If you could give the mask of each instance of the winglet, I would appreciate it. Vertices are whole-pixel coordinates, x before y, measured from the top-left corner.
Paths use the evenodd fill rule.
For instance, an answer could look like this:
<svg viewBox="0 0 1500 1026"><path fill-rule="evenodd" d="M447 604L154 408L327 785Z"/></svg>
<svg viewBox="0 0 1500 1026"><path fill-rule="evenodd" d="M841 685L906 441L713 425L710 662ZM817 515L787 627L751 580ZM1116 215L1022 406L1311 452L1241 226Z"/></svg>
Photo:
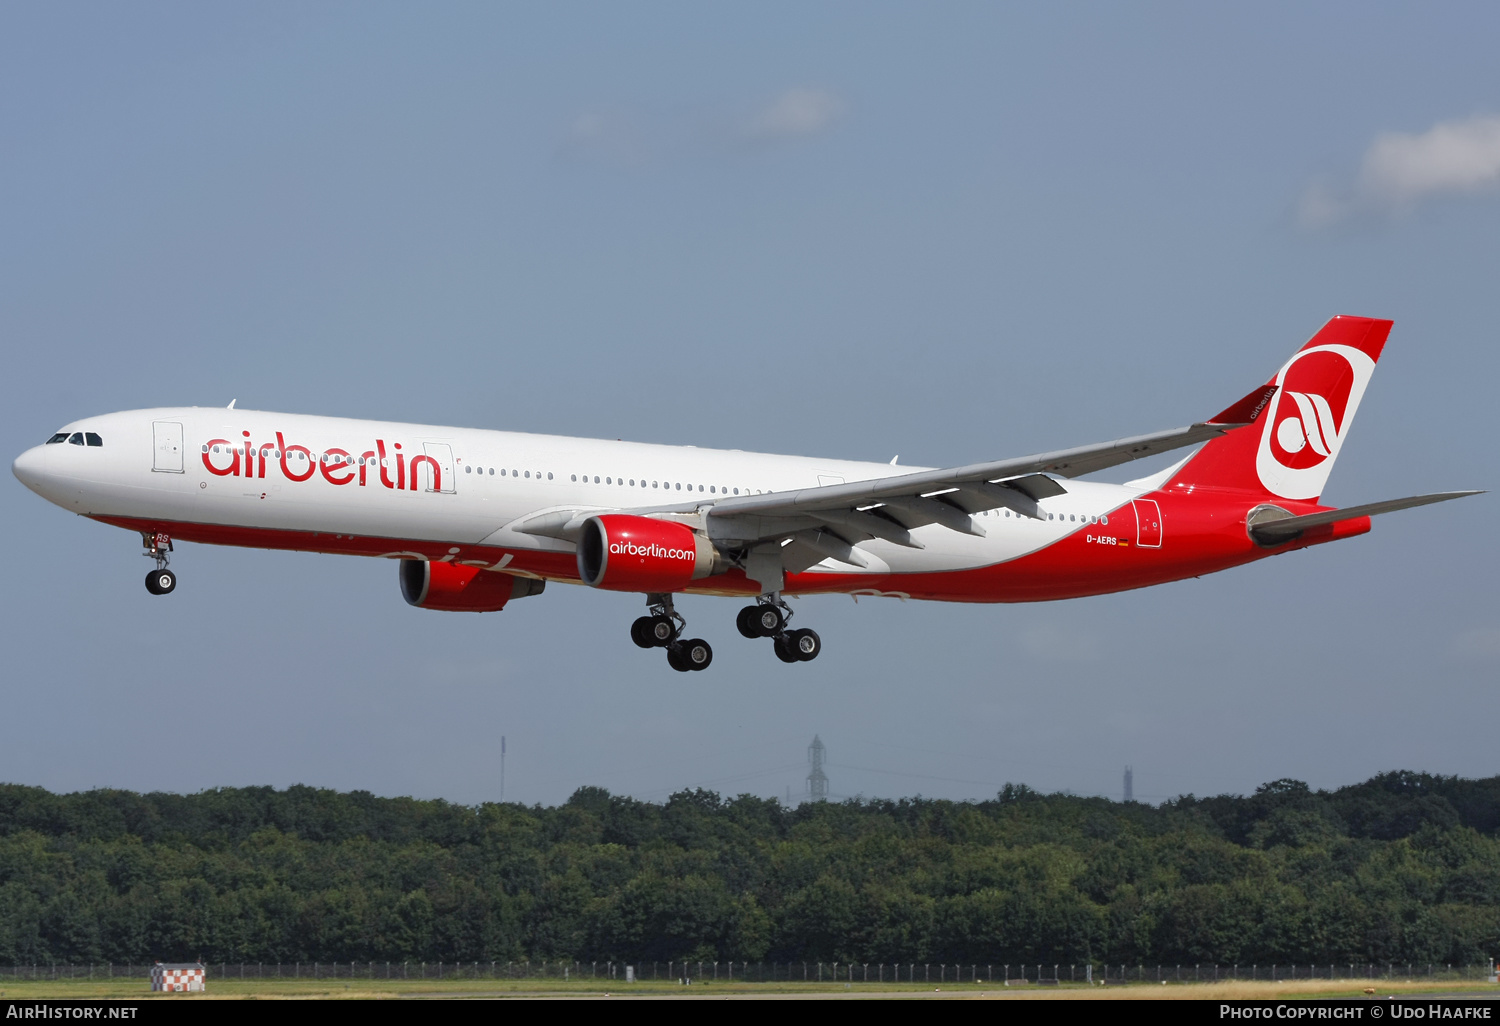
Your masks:
<svg viewBox="0 0 1500 1026"><path fill-rule="evenodd" d="M1258 388L1205 422L1214 425L1239 426L1247 425L1255 422L1278 390L1278 386L1272 382Z"/></svg>
<svg viewBox="0 0 1500 1026"><path fill-rule="evenodd" d="M237 399L232 399L230 403L228 404L227 409L234 409Z"/></svg>

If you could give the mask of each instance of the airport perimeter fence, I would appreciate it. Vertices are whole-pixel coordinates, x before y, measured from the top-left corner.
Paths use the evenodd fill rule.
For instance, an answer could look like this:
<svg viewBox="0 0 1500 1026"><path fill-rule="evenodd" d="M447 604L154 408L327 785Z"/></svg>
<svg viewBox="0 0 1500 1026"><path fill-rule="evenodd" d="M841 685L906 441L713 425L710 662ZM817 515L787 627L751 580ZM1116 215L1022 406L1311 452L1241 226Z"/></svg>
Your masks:
<svg viewBox="0 0 1500 1026"><path fill-rule="evenodd" d="M311 979L316 980L536 980L703 983L713 981L759 983L831 982L850 983L1057 985L1068 983L1209 983L1222 981L1373 980L1494 980L1494 965L1454 966L1450 964L1238 965L1011 964L755 962L670 961L666 962L572 961L510 962L316 961L287 963L206 963L209 980ZM153 962L117 964L0 966L0 979L16 981L139 979L149 978Z"/></svg>

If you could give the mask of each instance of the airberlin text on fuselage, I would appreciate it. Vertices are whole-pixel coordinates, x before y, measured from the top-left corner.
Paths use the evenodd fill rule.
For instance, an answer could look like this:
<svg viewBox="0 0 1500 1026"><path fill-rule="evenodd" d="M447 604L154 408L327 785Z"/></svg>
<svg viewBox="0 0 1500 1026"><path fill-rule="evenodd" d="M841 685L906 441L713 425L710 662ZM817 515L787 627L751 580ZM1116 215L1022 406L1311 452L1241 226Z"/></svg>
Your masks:
<svg viewBox="0 0 1500 1026"><path fill-rule="evenodd" d="M378 469L379 484L389 489L418 490L419 467L425 464L431 472L431 491L442 491L441 468L436 460L426 455L414 455L408 463L400 443L393 443L392 454L388 457L385 441L377 438L374 449L355 454L340 448L328 448L317 456L305 446L286 443L282 432L277 431L274 442L251 445L249 432L243 432L244 438L234 442L221 438L212 439L201 446L203 466L212 474L222 477L232 476L266 478L268 462L278 467L285 478L293 482L305 482L318 472L329 484L366 486L368 471ZM392 462L395 470L394 480L390 474Z"/></svg>

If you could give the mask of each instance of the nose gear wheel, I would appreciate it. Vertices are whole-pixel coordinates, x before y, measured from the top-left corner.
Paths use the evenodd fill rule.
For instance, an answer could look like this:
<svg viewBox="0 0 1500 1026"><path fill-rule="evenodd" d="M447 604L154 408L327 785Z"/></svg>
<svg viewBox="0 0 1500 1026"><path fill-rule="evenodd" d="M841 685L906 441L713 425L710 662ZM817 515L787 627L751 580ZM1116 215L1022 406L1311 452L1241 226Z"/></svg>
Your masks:
<svg viewBox="0 0 1500 1026"><path fill-rule="evenodd" d="M146 575L145 584L147 591L154 595L161 595L170 594L176 587L176 575L168 569L163 568L159 570L153 570Z"/></svg>

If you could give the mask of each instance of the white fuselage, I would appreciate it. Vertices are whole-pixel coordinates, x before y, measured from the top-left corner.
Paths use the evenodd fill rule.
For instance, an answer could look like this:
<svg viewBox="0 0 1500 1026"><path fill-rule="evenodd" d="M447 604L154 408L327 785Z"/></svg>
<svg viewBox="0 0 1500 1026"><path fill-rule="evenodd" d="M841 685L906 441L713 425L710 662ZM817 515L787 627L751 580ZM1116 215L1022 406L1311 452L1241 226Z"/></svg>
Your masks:
<svg viewBox="0 0 1500 1026"><path fill-rule="evenodd" d="M690 510L693 502L889 477L889 464L231 409L191 407L128 411L79 420L60 432L94 432L103 445L47 444L30 449L15 461L15 474L34 491L62 507L100 519L305 533L381 541L380 556L420 555L403 543L447 544L451 558L564 580L578 578L556 559L528 571L527 552L572 556L572 543L513 529L536 514L559 509L627 510L671 504ZM1140 488L1072 480L1066 494L1042 501L1048 519L1029 519L997 509L973 516L983 538L932 525L914 530L923 549L874 540L860 547L870 566L859 568L830 559L810 570L874 574L939 572L995 564L1044 548L1143 493ZM179 460L163 450L174 431L180 439ZM238 544L266 544L249 533Z"/></svg>

